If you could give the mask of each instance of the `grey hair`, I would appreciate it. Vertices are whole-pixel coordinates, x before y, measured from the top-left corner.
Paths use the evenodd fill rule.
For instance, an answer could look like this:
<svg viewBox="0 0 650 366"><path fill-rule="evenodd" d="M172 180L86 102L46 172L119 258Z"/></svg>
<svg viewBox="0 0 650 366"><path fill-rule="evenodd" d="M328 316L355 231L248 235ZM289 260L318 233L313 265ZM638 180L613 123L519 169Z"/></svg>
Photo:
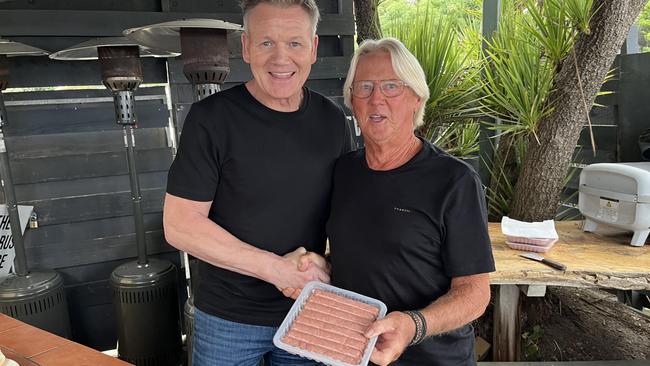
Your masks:
<svg viewBox="0 0 650 366"><path fill-rule="evenodd" d="M361 56L376 52L388 52L391 57L392 68L400 79L406 83L422 101L421 105L414 117L413 124L413 128L421 126L424 122L423 120L426 103L430 95L428 86L425 74L418 60L399 40L389 37L376 40L366 39L355 52L352 58L349 70L343 88L344 102L347 107L352 109L352 102L351 87L354 80L359 59Z"/></svg>
<svg viewBox="0 0 650 366"><path fill-rule="evenodd" d="M248 17L251 10L259 4L267 4L283 8L287 8L296 5L301 6L309 17L312 28L312 36L316 35L317 26L320 19L320 12L316 3L315 0L243 0L239 3L242 9L244 30L248 35Z"/></svg>

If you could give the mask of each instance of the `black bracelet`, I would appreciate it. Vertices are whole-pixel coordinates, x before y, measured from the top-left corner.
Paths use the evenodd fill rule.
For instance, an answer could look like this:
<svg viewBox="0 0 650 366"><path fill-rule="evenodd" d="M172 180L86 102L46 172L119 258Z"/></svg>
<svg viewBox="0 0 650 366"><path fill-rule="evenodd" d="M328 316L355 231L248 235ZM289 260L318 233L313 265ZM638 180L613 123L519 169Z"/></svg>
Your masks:
<svg viewBox="0 0 650 366"><path fill-rule="evenodd" d="M403 312L409 315L414 322L416 327L416 330L413 338L408 345L409 346L416 345L420 343L425 339L427 330L427 325L426 320L420 311L415 310L413 311L405 311Z"/></svg>

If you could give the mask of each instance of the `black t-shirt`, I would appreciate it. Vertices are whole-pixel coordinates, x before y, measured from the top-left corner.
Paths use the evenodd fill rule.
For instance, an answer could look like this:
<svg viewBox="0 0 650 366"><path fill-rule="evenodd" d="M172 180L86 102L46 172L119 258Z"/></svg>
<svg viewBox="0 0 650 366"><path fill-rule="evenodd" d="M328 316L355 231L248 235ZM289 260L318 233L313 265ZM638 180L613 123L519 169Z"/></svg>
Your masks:
<svg viewBox="0 0 650 366"><path fill-rule="evenodd" d="M212 201L209 218L242 241L283 256L301 246L318 253L323 253L325 246L325 224L329 211L333 167L336 159L350 150L350 134L342 110L322 95L305 88L302 106L296 112L280 112L267 108L256 100L242 84L211 96L193 105L186 118L176 157L169 171L167 192L175 196L197 201ZM252 277L246 276L201 262L199 266L200 280L194 303L201 311L233 321L255 325L278 326L290 308L292 300L284 297L273 285Z"/></svg>
<svg viewBox="0 0 650 366"><path fill-rule="evenodd" d="M352 152L339 159L335 167L331 214L327 224L327 231L330 241L333 284L383 301L390 311L421 309L449 291L452 277L491 272L495 269L487 227L487 216L484 194L478 176L468 165L423 140L423 149L404 165L390 171L375 171L368 167L363 150ZM468 325L457 330L428 339L420 345L408 348L400 359L405 365L462 365L474 363L472 328Z"/></svg>

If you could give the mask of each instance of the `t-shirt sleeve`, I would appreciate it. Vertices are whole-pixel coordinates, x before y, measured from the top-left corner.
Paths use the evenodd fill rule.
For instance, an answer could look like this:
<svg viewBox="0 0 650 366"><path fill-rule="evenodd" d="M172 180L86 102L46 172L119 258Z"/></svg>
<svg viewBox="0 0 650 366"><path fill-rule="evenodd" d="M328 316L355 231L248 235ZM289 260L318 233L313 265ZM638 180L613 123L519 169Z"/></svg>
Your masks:
<svg viewBox="0 0 650 366"><path fill-rule="evenodd" d="M186 118L179 143L177 154L171 166L168 174L167 193L180 197L196 201L213 201L219 178L220 169L218 148L213 134L208 127L208 122L205 117L206 113L201 113L200 105L193 104Z"/></svg>
<svg viewBox="0 0 650 366"><path fill-rule="evenodd" d="M446 200L444 216L444 232L443 259L446 274L451 277L456 277L491 272L495 270L494 262L487 224L487 211L485 197L479 177L468 167L466 172L455 183Z"/></svg>

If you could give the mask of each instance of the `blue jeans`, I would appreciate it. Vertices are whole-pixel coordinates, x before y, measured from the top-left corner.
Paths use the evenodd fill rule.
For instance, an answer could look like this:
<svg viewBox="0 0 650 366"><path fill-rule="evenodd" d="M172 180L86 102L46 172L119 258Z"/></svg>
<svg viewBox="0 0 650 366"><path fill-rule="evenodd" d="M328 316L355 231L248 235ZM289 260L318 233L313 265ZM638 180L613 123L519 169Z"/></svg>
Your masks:
<svg viewBox="0 0 650 366"><path fill-rule="evenodd" d="M289 353L274 346L272 339L278 328L244 324L230 321L207 314L195 307L195 322L194 326L192 364L194 366L258 366L263 358L265 366L310 366L319 365L319 363Z"/></svg>

